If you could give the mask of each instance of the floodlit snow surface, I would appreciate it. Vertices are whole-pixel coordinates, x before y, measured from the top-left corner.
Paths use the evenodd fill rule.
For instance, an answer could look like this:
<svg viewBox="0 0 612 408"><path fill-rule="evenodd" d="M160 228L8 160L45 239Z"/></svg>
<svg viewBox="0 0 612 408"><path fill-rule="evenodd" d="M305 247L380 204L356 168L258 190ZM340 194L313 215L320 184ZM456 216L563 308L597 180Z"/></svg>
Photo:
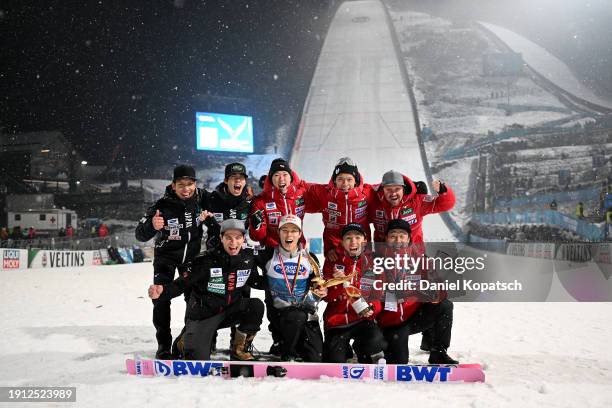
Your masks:
<svg viewBox="0 0 612 408"><path fill-rule="evenodd" d="M0 347L3 364L0 370L0 386L77 386L77 406L89 407L198 406L300 407L331 406L371 407L399 403L460 407L537 406L557 407L572 406L612 406L612 349L609 344L612 332L609 322L612 303L456 303L452 345L449 353L465 362L478 362L484 364L486 375L485 384L462 384L348 383L335 379L312 381L279 379L159 378L139 378L126 375L123 361L137 353L145 357L153 357L156 347L151 318L152 304L146 297L146 290L152 278L152 264L141 264L58 269L35 269L3 272L4 287L0 315L3 326ZM184 309L183 298L173 300L173 333L179 332ZM420 334L411 339L411 363L425 363L428 356L418 350ZM256 338L255 345L260 350L267 350L272 340L265 328ZM220 331L219 348L226 348L229 342L229 329Z"/></svg>
<svg viewBox="0 0 612 408"><path fill-rule="evenodd" d="M290 164L308 182L327 183L339 158L348 156L352 158L367 183L379 183L387 170L396 170L416 180L426 180L425 163L422 162L408 89L402 79L400 67L387 22L383 4L378 1L345 2L336 13L326 37L311 84L302 117L302 121ZM456 240L439 215L432 215L424 218L423 225L424 234L432 240L443 241ZM310 237L321 236L323 228L320 217L308 216L305 223L305 236Z"/></svg>
<svg viewBox="0 0 612 408"><path fill-rule="evenodd" d="M469 133L484 135L490 131L499 132L507 126L517 123L527 126L540 126L552 121L569 118L574 114L554 96L527 77L514 78L482 76L482 54L501 52L498 46L490 41L484 33L474 27L456 27L449 21L422 13L392 10L390 11L404 56L404 62L415 85L415 96L418 103L420 120L439 136L443 134ZM508 115L503 106L509 104L519 109ZM428 156L430 161L434 161L436 157ZM439 146L435 146L438 151L444 150Z"/></svg>
<svg viewBox="0 0 612 408"><path fill-rule="evenodd" d="M521 53L525 62L531 66L536 71L564 90L576 96L588 101L605 107L612 108L612 101L597 96L594 92L579 81L567 66L567 65L554 56L544 48L521 36L503 27L488 23L480 23L491 31L510 47L513 51Z"/></svg>

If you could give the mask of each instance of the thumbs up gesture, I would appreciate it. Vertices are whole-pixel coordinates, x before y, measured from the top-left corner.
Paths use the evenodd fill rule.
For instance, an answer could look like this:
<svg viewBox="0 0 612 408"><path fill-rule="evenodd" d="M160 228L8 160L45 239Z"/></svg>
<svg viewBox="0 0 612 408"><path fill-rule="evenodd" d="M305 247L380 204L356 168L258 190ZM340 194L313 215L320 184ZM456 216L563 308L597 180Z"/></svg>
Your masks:
<svg viewBox="0 0 612 408"><path fill-rule="evenodd" d="M152 299L158 299L162 293L164 288L163 285L150 285L149 289L148 290L148 296Z"/></svg>
<svg viewBox="0 0 612 408"><path fill-rule="evenodd" d="M164 225L164 219L161 215L159 209L158 209L152 219L152 224L154 229L158 231L162 229Z"/></svg>
<svg viewBox="0 0 612 408"><path fill-rule="evenodd" d="M199 220L202 222L206 220L209 217L213 216L213 213L206 210L203 210L199 216Z"/></svg>

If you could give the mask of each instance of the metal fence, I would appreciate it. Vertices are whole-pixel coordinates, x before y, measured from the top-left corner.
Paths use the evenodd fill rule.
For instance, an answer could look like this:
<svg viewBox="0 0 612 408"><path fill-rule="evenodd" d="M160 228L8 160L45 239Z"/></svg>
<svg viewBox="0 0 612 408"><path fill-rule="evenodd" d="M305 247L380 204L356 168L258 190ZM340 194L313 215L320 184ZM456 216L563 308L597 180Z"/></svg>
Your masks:
<svg viewBox="0 0 612 408"><path fill-rule="evenodd" d="M526 224L530 223L554 225L566 230L572 231L589 241L605 238L607 225L601 226L583 221L557 211L549 210L542 210L538 211L514 212L486 213L482 213L472 214L472 220L476 221L482 224Z"/></svg>
<svg viewBox="0 0 612 408"><path fill-rule="evenodd" d="M113 233L108 236L103 238L97 237L56 237L14 240L10 239L4 241L0 241L0 248L29 249L34 248L52 250L93 250L105 248L111 246L116 248L120 247L147 246L148 244L136 240L133 231L120 231L122 232Z"/></svg>

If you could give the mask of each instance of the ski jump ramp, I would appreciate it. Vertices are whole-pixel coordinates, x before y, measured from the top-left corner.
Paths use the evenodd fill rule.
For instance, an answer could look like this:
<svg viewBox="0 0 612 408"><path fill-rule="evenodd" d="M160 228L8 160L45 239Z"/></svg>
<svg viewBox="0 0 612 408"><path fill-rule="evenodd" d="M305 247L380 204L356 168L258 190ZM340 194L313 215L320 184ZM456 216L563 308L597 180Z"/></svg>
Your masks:
<svg viewBox="0 0 612 408"><path fill-rule="evenodd" d="M400 70L400 61L392 42L391 31L384 6L380 1L350 1L342 4L333 19L326 37L309 90L291 160L291 165L303 179L310 182L327 183L338 159L345 156L351 157L357 165L366 182L372 184L379 183L384 173L391 169L399 171L416 180L427 181L425 165L422 161L409 93ZM424 218L423 227L426 241L452 241L456 240L439 215L431 215ZM304 229L306 237L317 237L322 235L323 228L320 215L307 215ZM450 186L467 180L448 180Z"/></svg>

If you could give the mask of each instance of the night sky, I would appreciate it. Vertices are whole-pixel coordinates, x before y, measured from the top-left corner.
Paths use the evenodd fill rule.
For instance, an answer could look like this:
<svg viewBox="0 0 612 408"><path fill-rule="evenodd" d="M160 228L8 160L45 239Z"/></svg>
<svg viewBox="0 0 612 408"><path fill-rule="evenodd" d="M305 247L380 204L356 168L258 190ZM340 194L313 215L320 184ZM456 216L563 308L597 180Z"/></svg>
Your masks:
<svg viewBox="0 0 612 408"><path fill-rule="evenodd" d="M1 117L0 125L5 133L39 130L61 130L93 164L107 164L113 154L126 155L134 171L142 170L158 161L176 160L177 156L190 154L195 144L195 112L204 107L198 95L207 94L246 99L244 113L255 115L256 138L268 136L280 125L297 116L304 101L332 11L326 1L193 1L189 0L113 1L103 0L80 3L63 1L41 2L17 2L12 6L1 6L0 23L3 28L3 53Z"/></svg>
<svg viewBox="0 0 612 408"><path fill-rule="evenodd" d="M40 130L61 130L91 164L109 164L112 158L127 157L131 169L137 174L156 164L194 158L195 135L194 113L207 107L200 95L209 94L242 99L243 113L253 115L256 135L260 143L267 141L278 127L295 122L301 110L329 22L335 10L335 2L323 0L211 1L181 0L103 0L99 1L4 1L0 7L0 25L2 32L2 68L0 72L0 126L4 134ZM585 1L519 0L406 1L389 0L447 18L482 19L507 26L548 48L600 91L612 94L612 23L612 5L604 0ZM223 111L223 103L219 103L217 111Z"/></svg>

